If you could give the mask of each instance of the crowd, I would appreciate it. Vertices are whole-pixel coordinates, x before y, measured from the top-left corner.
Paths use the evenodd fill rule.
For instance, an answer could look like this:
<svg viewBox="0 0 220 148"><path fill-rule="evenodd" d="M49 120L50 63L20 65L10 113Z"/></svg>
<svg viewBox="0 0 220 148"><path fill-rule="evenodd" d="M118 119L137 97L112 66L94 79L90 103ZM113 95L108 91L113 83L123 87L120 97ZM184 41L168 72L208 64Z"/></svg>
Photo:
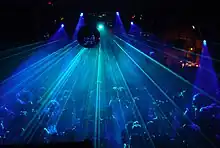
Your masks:
<svg viewBox="0 0 220 148"><path fill-rule="evenodd" d="M174 107L169 100L156 99L150 103L143 105L142 97L134 97L132 101L121 99L120 95L125 89L122 87L113 87L112 90L116 92L116 96L111 98L109 101L109 106L103 109L103 112L98 120L100 121L100 146L103 147L155 147L188 147L192 148L219 147L220 137L220 107L215 102L205 95L199 94L194 95L193 98L187 99L185 96L186 91L184 90L178 93L172 97L172 101L179 105L179 108ZM80 117L80 112L84 112L82 110L76 111L72 113L72 121L67 120L64 122L71 122L71 125L61 132L56 122L60 114L65 113L66 109L61 110L61 100L50 100L46 106L40 112L35 120L39 125L30 142L47 143L60 142L79 141L85 139L89 139L94 141L95 137L94 127L95 123L95 119L92 114L88 115L91 117ZM25 129L27 124L38 111L41 105L39 99L34 99L33 94L27 90L23 90L16 95L17 104L11 109L5 104L0 107L0 115L1 119L0 124L0 132L1 144L5 144L26 143L26 142L22 133L32 129ZM140 90L145 90L145 96L152 97L146 88L142 89L135 88L132 94L138 93L140 96ZM191 106L185 107L184 105L180 106L182 102L191 102ZM42 92L47 90L44 88L40 88ZM124 112L123 116L118 113ZM138 111L142 116L138 116ZM125 111L131 109L131 112Z"/></svg>

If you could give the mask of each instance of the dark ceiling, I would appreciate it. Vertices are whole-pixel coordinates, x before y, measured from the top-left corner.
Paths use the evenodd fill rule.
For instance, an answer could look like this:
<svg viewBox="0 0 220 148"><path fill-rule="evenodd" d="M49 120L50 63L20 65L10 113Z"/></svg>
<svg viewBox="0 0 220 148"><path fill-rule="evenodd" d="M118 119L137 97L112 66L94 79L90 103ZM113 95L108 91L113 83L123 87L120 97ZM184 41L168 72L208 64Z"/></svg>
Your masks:
<svg viewBox="0 0 220 148"><path fill-rule="evenodd" d="M95 0L80 0L78 1L74 0L2 0L0 3L0 10L1 24L2 32L1 30L0 40L16 40L21 39L25 40L32 39L37 39L39 35L43 34L47 31L52 32L56 30L58 26L51 26L51 22L55 19L59 19L61 17L65 17L64 23L67 24L67 30L73 26L77 21L80 12L90 12L113 11L111 12L119 11L124 13L125 18L129 18L133 13L142 13L146 19L145 18L145 23L148 23L148 20L156 21L159 27L165 26L167 24L177 25L186 24L197 24L206 28L219 26L218 18L219 10L216 3L204 2L198 1L199 2L187 0L183 1L166 0L168 1L150 0L127 0L129 1L121 0ZM48 5L48 1L51 1L53 5ZM71 32L71 29L68 30Z"/></svg>

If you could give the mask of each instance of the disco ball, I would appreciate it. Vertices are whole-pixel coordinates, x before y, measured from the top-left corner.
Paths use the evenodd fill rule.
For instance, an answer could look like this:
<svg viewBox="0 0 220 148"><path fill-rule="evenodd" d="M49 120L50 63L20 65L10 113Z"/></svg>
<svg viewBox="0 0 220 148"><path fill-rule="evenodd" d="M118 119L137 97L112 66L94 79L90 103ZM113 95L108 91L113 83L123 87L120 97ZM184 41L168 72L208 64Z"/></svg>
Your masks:
<svg viewBox="0 0 220 148"><path fill-rule="evenodd" d="M82 26L84 27L81 27L77 35L77 39L80 45L86 48L94 48L99 44L100 40L100 34L96 27L86 26Z"/></svg>

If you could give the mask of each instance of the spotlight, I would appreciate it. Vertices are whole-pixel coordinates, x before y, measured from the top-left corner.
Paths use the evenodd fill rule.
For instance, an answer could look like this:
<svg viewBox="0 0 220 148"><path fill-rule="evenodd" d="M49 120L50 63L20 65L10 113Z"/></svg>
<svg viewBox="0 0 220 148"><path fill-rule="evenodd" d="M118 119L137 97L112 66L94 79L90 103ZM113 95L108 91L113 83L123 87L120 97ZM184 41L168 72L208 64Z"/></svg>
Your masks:
<svg viewBox="0 0 220 148"><path fill-rule="evenodd" d="M81 13L80 15L82 18L83 14L83 13Z"/></svg>
<svg viewBox="0 0 220 148"><path fill-rule="evenodd" d="M119 12L116 12L116 15L119 15Z"/></svg>
<svg viewBox="0 0 220 148"><path fill-rule="evenodd" d="M61 27L64 28L64 24L61 24Z"/></svg>
<svg viewBox="0 0 220 148"><path fill-rule="evenodd" d="M101 24L99 24L98 27L98 29L103 29L105 27Z"/></svg>
<svg viewBox="0 0 220 148"><path fill-rule="evenodd" d="M131 22L131 26L132 25L135 23Z"/></svg>
<svg viewBox="0 0 220 148"><path fill-rule="evenodd" d="M207 44L206 40L203 40L203 45L207 46L205 45Z"/></svg>

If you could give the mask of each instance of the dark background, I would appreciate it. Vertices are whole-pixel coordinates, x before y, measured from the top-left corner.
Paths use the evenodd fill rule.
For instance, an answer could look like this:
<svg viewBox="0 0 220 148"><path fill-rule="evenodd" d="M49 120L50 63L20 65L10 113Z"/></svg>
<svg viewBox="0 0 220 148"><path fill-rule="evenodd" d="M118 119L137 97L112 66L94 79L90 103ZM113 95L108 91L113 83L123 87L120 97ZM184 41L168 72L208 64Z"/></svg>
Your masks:
<svg viewBox="0 0 220 148"><path fill-rule="evenodd" d="M219 42L219 25L220 27L219 19L220 9L217 1L193 1L187 0L183 1L165 0L167 1L151 0L136 0L132 1L118 0L102 0L104 1L85 0L75 1L77 0L2 0L0 3L0 12L1 24L0 39L1 45L22 44L40 40L42 40L45 33L53 34L59 27L61 23L65 23L65 29L70 36L71 36L78 20L80 12L92 12L113 11L111 12L119 11L125 24L128 23L130 18L133 13L143 14L145 19L142 25L146 30L157 34L168 28L174 28L180 25L197 25L200 27L203 37L214 42ZM52 23L55 19L58 20L56 24ZM53 5L48 5L48 1L51 1ZM62 21L58 19L62 17L66 18Z"/></svg>

